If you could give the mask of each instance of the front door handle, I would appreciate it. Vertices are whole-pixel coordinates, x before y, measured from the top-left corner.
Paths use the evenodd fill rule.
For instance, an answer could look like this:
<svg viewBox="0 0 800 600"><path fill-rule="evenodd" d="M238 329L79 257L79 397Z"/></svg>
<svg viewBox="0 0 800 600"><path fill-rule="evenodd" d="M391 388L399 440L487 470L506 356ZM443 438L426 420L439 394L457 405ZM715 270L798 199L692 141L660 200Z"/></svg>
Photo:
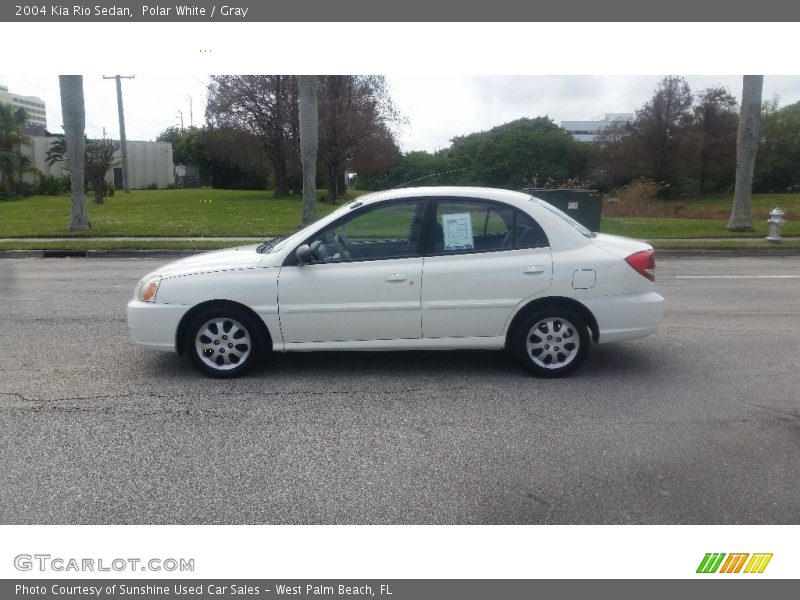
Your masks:
<svg viewBox="0 0 800 600"><path fill-rule="evenodd" d="M401 282L406 281L407 275L403 273L397 273L389 275L385 278L385 281L390 283L395 282Z"/></svg>
<svg viewBox="0 0 800 600"><path fill-rule="evenodd" d="M540 274L545 272L545 267L541 265L533 265L525 268L523 272L526 274Z"/></svg>

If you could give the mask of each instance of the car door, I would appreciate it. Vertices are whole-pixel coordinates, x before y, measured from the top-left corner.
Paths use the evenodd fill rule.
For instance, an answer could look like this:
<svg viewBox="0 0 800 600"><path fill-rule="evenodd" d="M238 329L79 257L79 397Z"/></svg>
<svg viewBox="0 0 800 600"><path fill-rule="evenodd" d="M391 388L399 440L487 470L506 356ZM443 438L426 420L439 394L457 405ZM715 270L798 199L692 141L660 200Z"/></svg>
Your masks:
<svg viewBox="0 0 800 600"><path fill-rule="evenodd" d="M530 216L508 205L486 200L461 198L442 198L435 201L434 221L429 229L429 249L424 260L422 298L422 329L424 338L467 337L493 337L502 335L504 327L513 310L520 302L549 288L552 278L552 261L549 243L544 231Z"/></svg>
<svg viewBox="0 0 800 600"><path fill-rule="evenodd" d="M315 255L311 264L285 264L280 271L278 288L281 331L286 344L412 339L421 338L420 307L420 288L422 269L420 245L424 199L395 201L364 207L323 229L307 240Z"/></svg>

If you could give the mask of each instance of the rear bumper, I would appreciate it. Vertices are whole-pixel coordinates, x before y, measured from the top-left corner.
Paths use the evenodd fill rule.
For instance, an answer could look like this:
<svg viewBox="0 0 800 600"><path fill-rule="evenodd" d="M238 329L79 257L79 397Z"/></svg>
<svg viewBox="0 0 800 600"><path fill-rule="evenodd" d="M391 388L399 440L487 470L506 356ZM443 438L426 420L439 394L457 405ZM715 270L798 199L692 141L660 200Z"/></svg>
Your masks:
<svg viewBox="0 0 800 600"><path fill-rule="evenodd" d="M177 305L150 303L145 303L134 299L127 304L127 318L130 331L133 338L136 343L148 348L164 351L176 351L175 338L178 324L187 311L189 307L181 305Z"/></svg>
<svg viewBox="0 0 800 600"><path fill-rule="evenodd" d="M626 296L618 296L599 298L585 303L594 315L597 321L599 330L598 343L606 343L639 338L647 336L656 332L664 314L664 298L656 292Z"/></svg>

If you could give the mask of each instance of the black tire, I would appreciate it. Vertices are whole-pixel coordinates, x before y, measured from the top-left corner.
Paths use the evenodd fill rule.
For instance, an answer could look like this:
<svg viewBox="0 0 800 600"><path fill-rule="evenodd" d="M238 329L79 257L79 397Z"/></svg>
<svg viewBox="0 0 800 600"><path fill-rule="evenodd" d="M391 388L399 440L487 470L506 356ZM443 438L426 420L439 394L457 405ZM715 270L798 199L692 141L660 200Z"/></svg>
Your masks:
<svg viewBox="0 0 800 600"><path fill-rule="evenodd" d="M540 377L551 378L563 377L578 367L588 353L590 338L587 325L583 318L572 310L553 306L538 309L525 318L516 329L513 341L513 351L523 362L527 368Z"/></svg>
<svg viewBox="0 0 800 600"><path fill-rule="evenodd" d="M186 330L185 341L185 348L193 365L206 376L217 378L228 378L240 376L249 370L263 353L265 345L262 332L250 314L243 310L232 306L210 307L193 318Z"/></svg>

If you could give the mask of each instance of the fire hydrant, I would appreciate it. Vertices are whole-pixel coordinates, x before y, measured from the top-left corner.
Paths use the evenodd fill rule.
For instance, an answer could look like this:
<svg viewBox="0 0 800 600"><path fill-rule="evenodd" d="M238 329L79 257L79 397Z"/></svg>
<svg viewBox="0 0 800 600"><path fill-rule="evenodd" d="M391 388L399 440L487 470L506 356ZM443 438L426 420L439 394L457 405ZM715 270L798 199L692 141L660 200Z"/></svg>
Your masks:
<svg viewBox="0 0 800 600"><path fill-rule="evenodd" d="M769 225L769 233L766 239L771 242L777 243L782 241L780 233L780 228L787 222L783 219L785 212L778 207L775 207L769 214L770 218L766 221Z"/></svg>

